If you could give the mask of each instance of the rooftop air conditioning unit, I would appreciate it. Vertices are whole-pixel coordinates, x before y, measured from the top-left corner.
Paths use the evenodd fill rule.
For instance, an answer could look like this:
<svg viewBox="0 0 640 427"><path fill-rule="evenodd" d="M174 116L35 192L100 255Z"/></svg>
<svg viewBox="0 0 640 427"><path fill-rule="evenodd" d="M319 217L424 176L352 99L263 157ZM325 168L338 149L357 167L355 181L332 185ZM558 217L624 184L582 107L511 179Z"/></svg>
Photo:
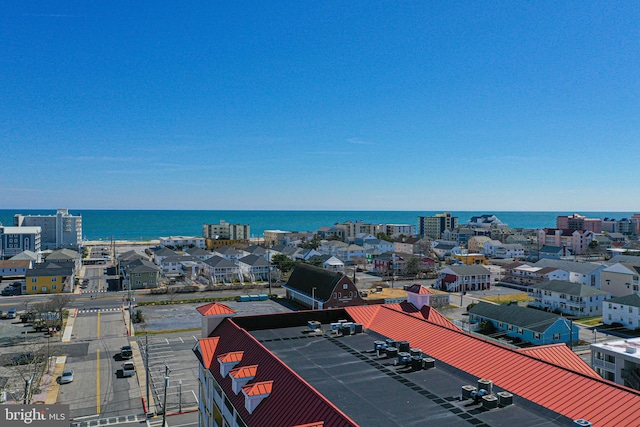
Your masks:
<svg viewBox="0 0 640 427"><path fill-rule="evenodd" d="M462 400L467 400L471 398L471 393L476 391L477 390L475 386L471 385L466 385L462 386L462 392L461 394Z"/></svg>
<svg viewBox="0 0 640 427"><path fill-rule="evenodd" d="M513 404L513 394L510 393L505 391L497 392L498 402L501 407L509 406L509 405Z"/></svg>
<svg viewBox="0 0 640 427"><path fill-rule="evenodd" d="M482 396L482 404L483 408L488 409L494 409L498 407L498 399L495 395L489 394L487 395Z"/></svg>
<svg viewBox="0 0 640 427"><path fill-rule="evenodd" d="M492 394L493 381L486 379L479 379L477 382L477 386L478 390L484 389L489 393L487 394Z"/></svg>

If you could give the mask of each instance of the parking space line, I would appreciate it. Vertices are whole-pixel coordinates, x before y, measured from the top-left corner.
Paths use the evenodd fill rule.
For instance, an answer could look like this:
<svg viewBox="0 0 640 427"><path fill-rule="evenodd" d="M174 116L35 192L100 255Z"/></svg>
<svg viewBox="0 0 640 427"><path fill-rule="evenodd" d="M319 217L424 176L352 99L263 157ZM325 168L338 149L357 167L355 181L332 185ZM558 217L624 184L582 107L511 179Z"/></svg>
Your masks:
<svg viewBox="0 0 640 427"><path fill-rule="evenodd" d="M97 352L96 373L97 371L96 379L97 377L96 386L96 413L99 414L101 413L100 402L100 350L98 347Z"/></svg>

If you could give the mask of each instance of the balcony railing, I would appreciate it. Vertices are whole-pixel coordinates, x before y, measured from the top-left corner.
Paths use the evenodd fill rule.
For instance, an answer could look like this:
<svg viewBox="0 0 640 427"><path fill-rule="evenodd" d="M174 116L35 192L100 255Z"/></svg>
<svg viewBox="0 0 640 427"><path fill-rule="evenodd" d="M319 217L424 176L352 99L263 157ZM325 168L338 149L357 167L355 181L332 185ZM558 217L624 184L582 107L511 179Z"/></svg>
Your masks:
<svg viewBox="0 0 640 427"><path fill-rule="evenodd" d="M623 369L621 370L622 374L621 373L622 377L633 389L640 390L640 376L637 371L636 369Z"/></svg>

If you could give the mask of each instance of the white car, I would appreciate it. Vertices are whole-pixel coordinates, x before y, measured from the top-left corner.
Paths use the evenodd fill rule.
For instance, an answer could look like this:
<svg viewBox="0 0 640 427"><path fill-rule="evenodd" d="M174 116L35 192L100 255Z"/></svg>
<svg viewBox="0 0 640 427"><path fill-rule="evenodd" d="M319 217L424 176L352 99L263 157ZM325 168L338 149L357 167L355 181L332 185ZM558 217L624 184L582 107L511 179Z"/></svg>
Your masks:
<svg viewBox="0 0 640 427"><path fill-rule="evenodd" d="M64 370L60 378L60 384L66 384L72 382L73 382L74 376L74 371L72 370Z"/></svg>
<svg viewBox="0 0 640 427"><path fill-rule="evenodd" d="M135 375L135 366L133 362L126 362L122 364L122 376L125 377L130 377Z"/></svg>

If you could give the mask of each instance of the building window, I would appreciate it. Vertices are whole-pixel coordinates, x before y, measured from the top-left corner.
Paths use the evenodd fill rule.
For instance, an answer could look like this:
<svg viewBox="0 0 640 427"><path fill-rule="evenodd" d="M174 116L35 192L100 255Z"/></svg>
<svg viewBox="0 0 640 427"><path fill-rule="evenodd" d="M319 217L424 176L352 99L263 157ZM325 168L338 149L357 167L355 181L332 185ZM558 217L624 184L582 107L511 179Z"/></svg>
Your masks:
<svg viewBox="0 0 640 427"><path fill-rule="evenodd" d="M559 334L553 334L553 339L555 340L559 340L561 336L561 334L557 333Z"/></svg>
<svg viewBox="0 0 640 427"><path fill-rule="evenodd" d="M523 334L523 330L522 328L518 328L517 331L517 333L521 335Z"/></svg>
<svg viewBox="0 0 640 427"><path fill-rule="evenodd" d="M34 291L38 290L37 289L37 286L32 286L31 290L32 289Z"/></svg>
<svg viewBox="0 0 640 427"><path fill-rule="evenodd" d="M54 290L58 289L57 288L57 285L52 285L51 289Z"/></svg>
<svg viewBox="0 0 640 427"><path fill-rule="evenodd" d="M32 284L33 283L37 282L37 278L36 277L32 277L31 280Z"/></svg>
<svg viewBox="0 0 640 427"><path fill-rule="evenodd" d="M534 333L533 335L534 339L540 339L540 333Z"/></svg>

